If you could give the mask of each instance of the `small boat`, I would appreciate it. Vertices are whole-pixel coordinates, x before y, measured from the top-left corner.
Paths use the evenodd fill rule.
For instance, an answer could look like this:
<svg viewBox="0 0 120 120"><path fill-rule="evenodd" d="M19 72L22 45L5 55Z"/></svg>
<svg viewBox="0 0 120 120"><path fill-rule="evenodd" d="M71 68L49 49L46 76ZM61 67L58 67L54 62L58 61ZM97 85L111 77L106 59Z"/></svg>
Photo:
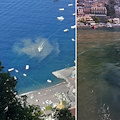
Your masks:
<svg viewBox="0 0 120 120"><path fill-rule="evenodd" d="M93 26L90 28L97 29L95 28L97 27Z"/></svg>
<svg viewBox="0 0 120 120"><path fill-rule="evenodd" d="M74 15L76 15L76 13L71 14Z"/></svg>
<svg viewBox="0 0 120 120"><path fill-rule="evenodd" d="M38 52L40 52L42 49L43 48L39 46L38 48Z"/></svg>
<svg viewBox="0 0 120 120"><path fill-rule="evenodd" d="M73 4L68 4L68 6L73 6Z"/></svg>
<svg viewBox="0 0 120 120"><path fill-rule="evenodd" d="M76 27L76 25L72 26L71 25L71 29L75 29Z"/></svg>
<svg viewBox="0 0 120 120"><path fill-rule="evenodd" d="M106 25L106 27L111 28L112 28L112 25L108 22Z"/></svg>
<svg viewBox="0 0 120 120"><path fill-rule="evenodd" d="M27 76L24 72L23 76Z"/></svg>
<svg viewBox="0 0 120 120"><path fill-rule="evenodd" d="M41 52L43 48L43 45L45 41L38 47L38 52Z"/></svg>
<svg viewBox="0 0 120 120"><path fill-rule="evenodd" d="M53 82L49 79L46 81L49 83Z"/></svg>
<svg viewBox="0 0 120 120"><path fill-rule="evenodd" d="M60 11L64 11L64 8L59 8Z"/></svg>
<svg viewBox="0 0 120 120"><path fill-rule="evenodd" d="M17 77L15 76L14 75L14 79L17 80Z"/></svg>
<svg viewBox="0 0 120 120"><path fill-rule="evenodd" d="M68 29L64 29L64 32L68 32L70 30Z"/></svg>
<svg viewBox="0 0 120 120"><path fill-rule="evenodd" d="M74 63L76 63L76 60L74 60Z"/></svg>
<svg viewBox="0 0 120 120"><path fill-rule="evenodd" d="M7 70L9 71L9 72L14 70L14 68L11 68Z"/></svg>
<svg viewBox="0 0 120 120"><path fill-rule="evenodd" d="M15 69L15 72L19 72L19 71Z"/></svg>
<svg viewBox="0 0 120 120"><path fill-rule="evenodd" d="M62 16L56 18L59 20L62 21L64 20L64 17Z"/></svg>
<svg viewBox="0 0 120 120"><path fill-rule="evenodd" d="M29 69L29 65L26 65L25 69L28 70Z"/></svg>
<svg viewBox="0 0 120 120"><path fill-rule="evenodd" d="M72 41L74 41L76 40L72 38Z"/></svg>

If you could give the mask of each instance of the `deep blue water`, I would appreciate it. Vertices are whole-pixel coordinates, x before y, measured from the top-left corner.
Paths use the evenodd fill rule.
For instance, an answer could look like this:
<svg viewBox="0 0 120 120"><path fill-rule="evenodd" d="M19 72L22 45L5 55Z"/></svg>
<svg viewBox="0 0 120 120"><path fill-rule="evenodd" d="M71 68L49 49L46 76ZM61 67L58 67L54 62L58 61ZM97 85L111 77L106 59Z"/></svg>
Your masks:
<svg viewBox="0 0 120 120"><path fill-rule="evenodd" d="M12 71L10 75L18 77L18 83L16 89L20 92L18 93L28 92L32 90L40 89L46 87L62 82L62 80L58 79L52 75L52 72L67 67L74 65L75 55L75 43L70 39L75 38L75 29L69 28L75 24L75 16L71 15L75 12L75 5L74 0L57 0L59 1L47 0L43 1L43 0L17 0L1 0L0 7L0 60L5 68L4 70L5 72L10 68L14 68L20 71L18 73ZM57 16L63 16L65 20L61 21L57 20ZM42 51L38 52L38 47L43 43L43 47ZM24 65L30 65L30 69L26 71ZM51 79L53 82L48 84L46 81L47 79ZM69 32L64 33L63 30L68 28ZM22 76L23 72L27 74L27 77ZM59 11L59 8L64 8L64 11ZM67 5L72 3L74 5L70 7Z"/></svg>

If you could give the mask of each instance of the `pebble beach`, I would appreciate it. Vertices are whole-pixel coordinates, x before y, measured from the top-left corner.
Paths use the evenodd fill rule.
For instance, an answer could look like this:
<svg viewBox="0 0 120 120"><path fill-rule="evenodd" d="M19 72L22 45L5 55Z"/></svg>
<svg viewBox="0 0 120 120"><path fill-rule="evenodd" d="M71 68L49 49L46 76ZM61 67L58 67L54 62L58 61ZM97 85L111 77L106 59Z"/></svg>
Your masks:
<svg viewBox="0 0 120 120"><path fill-rule="evenodd" d="M75 70L75 66L71 67L60 70L52 72L52 74L56 76L57 78L64 79L65 81L56 85L43 89L35 91L32 91L28 93L21 94L21 96L25 95L27 96L27 100L28 104L33 105L31 104L38 105L44 110L47 105L51 105L52 103L53 107L56 107L60 100L60 96L63 96L63 100L67 101L71 106L72 107L76 106L75 105L75 94L74 95L73 91L75 92L75 79L74 79L70 76L72 75L74 70Z"/></svg>

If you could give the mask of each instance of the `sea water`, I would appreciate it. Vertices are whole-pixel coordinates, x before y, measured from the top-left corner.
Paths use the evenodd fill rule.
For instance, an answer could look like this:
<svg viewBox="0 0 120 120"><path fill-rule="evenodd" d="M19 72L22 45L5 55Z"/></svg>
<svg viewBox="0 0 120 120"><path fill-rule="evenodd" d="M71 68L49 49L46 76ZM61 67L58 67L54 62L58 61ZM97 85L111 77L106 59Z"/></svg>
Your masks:
<svg viewBox="0 0 120 120"><path fill-rule="evenodd" d="M119 120L120 118L120 103L119 105L120 99L120 28L114 27L116 28L99 28L95 30L91 29L78 29L78 81L78 119L83 120Z"/></svg>
<svg viewBox="0 0 120 120"><path fill-rule="evenodd" d="M75 16L71 15L75 12L75 0L56 0L58 1L50 0L23 0L2 0L0 6L0 60L5 68L4 70L5 72L10 68L14 68L20 72L11 71L11 76L16 76L18 79L18 83L16 89L21 93L27 92L51 86L59 83L63 81L63 80L55 78L52 74L52 72L68 67L74 66L75 54L75 43L70 39L75 38L75 29L70 29L75 23ZM56 18L60 16L64 16L64 21L60 21ZM29 70L25 70L25 65L29 65ZM52 80L52 83L47 83L47 79ZM69 29L69 31L65 33L63 29ZM64 11L59 11L59 8L64 8ZM68 8L68 4L72 4L74 5ZM27 76L23 76L24 72ZM37 49L40 47L40 50Z"/></svg>

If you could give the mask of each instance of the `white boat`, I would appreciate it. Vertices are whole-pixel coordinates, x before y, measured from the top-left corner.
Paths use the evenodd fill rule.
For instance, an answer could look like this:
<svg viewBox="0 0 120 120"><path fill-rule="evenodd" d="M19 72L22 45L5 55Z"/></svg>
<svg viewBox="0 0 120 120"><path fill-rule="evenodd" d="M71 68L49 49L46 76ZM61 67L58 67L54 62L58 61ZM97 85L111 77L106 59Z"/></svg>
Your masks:
<svg viewBox="0 0 120 120"><path fill-rule="evenodd" d="M76 40L72 38L72 41L74 41Z"/></svg>
<svg viewBox="0 0 120 120"><path fill-rule="evenodd" d="M71 25L71 29L75 29L76 27L76 25L72 26Z"/></svg>
<svg viewBox="0 0 120 120"><path fill-rule="evenodd" d="M73 6L73 4L68 4L68 6Z"/></svg>
<svg viewBox="0 0 120 120"><path fill-rule="evenodd" d="M62 16L56 18L59 20L62 21L64 20L64 17Z"/></svg>
<svg viewBox="0 0 120 120"><path fill-rule="evenodd" d="M107 27L111 28L112 26L109 22L106 24L106 28Z"/></svg>
<svg viewBox="0 0 120 120"><path fill-rule="evenodd" d="M68 29L64 29L64 32L68 32L70 30Z"/></svg>
<svg viewBox="0 0 120 120"><path fill-rule="evenodd" d="M59 8L60 11L64 11L64 8Z"/></svg>
<svg viewBox="0 0 120 120"><path fill-rule="evenodd" d="M38 47L38 52L41 52L43 48L43 45L45 41Z"/></svg>
<svg viewBox="0 0 120 120"><path fill-rule="evenodd" d="M76 63L76 60L74 60L74 63Z"/></svg>
<svg viewBox="0 0 120 120"><path fill-rule="evenodd" d="M43 49L41 47L38 47L38 52L39 52Z"/></svg>
<svg viewBox="0 0 120 120"><path fill-rule="evenodd" d="M17 77L15 76L14 75L14 79L17 80Z"/></svg>
<svg viewBox="0 0 120 120"><path fill-rule="evenodd" d="M76 15L76 13L71 14L74 15Z"/></svg>
<svg viewBox="0 0 120 120"><path fill-rule="evenodd" d="M9 72L14 70L14 68L11 68L7 70L9 71Z"/></svg>
<svg viewBox="0 0 120 120"><path fill-rule="evenodd" d="M15 72L19 72L19 71L15 69Z"/></svg>
<svg viewBox="0 0 120 120"><path fill-rule="evenodd" d="M49 79L46 81L49 83L53 82Z"/></svg>
<svg viewBox="0 0 120 120"><path fill-rule="evenodd" d="M23 76L27 76L24 72Z"/></svg>
<svg viewBox="0 0 120 120"><path fill-rule="evenodd" d="M28 70L29 69L29 65L26 65L25 69Z"/></svg>

